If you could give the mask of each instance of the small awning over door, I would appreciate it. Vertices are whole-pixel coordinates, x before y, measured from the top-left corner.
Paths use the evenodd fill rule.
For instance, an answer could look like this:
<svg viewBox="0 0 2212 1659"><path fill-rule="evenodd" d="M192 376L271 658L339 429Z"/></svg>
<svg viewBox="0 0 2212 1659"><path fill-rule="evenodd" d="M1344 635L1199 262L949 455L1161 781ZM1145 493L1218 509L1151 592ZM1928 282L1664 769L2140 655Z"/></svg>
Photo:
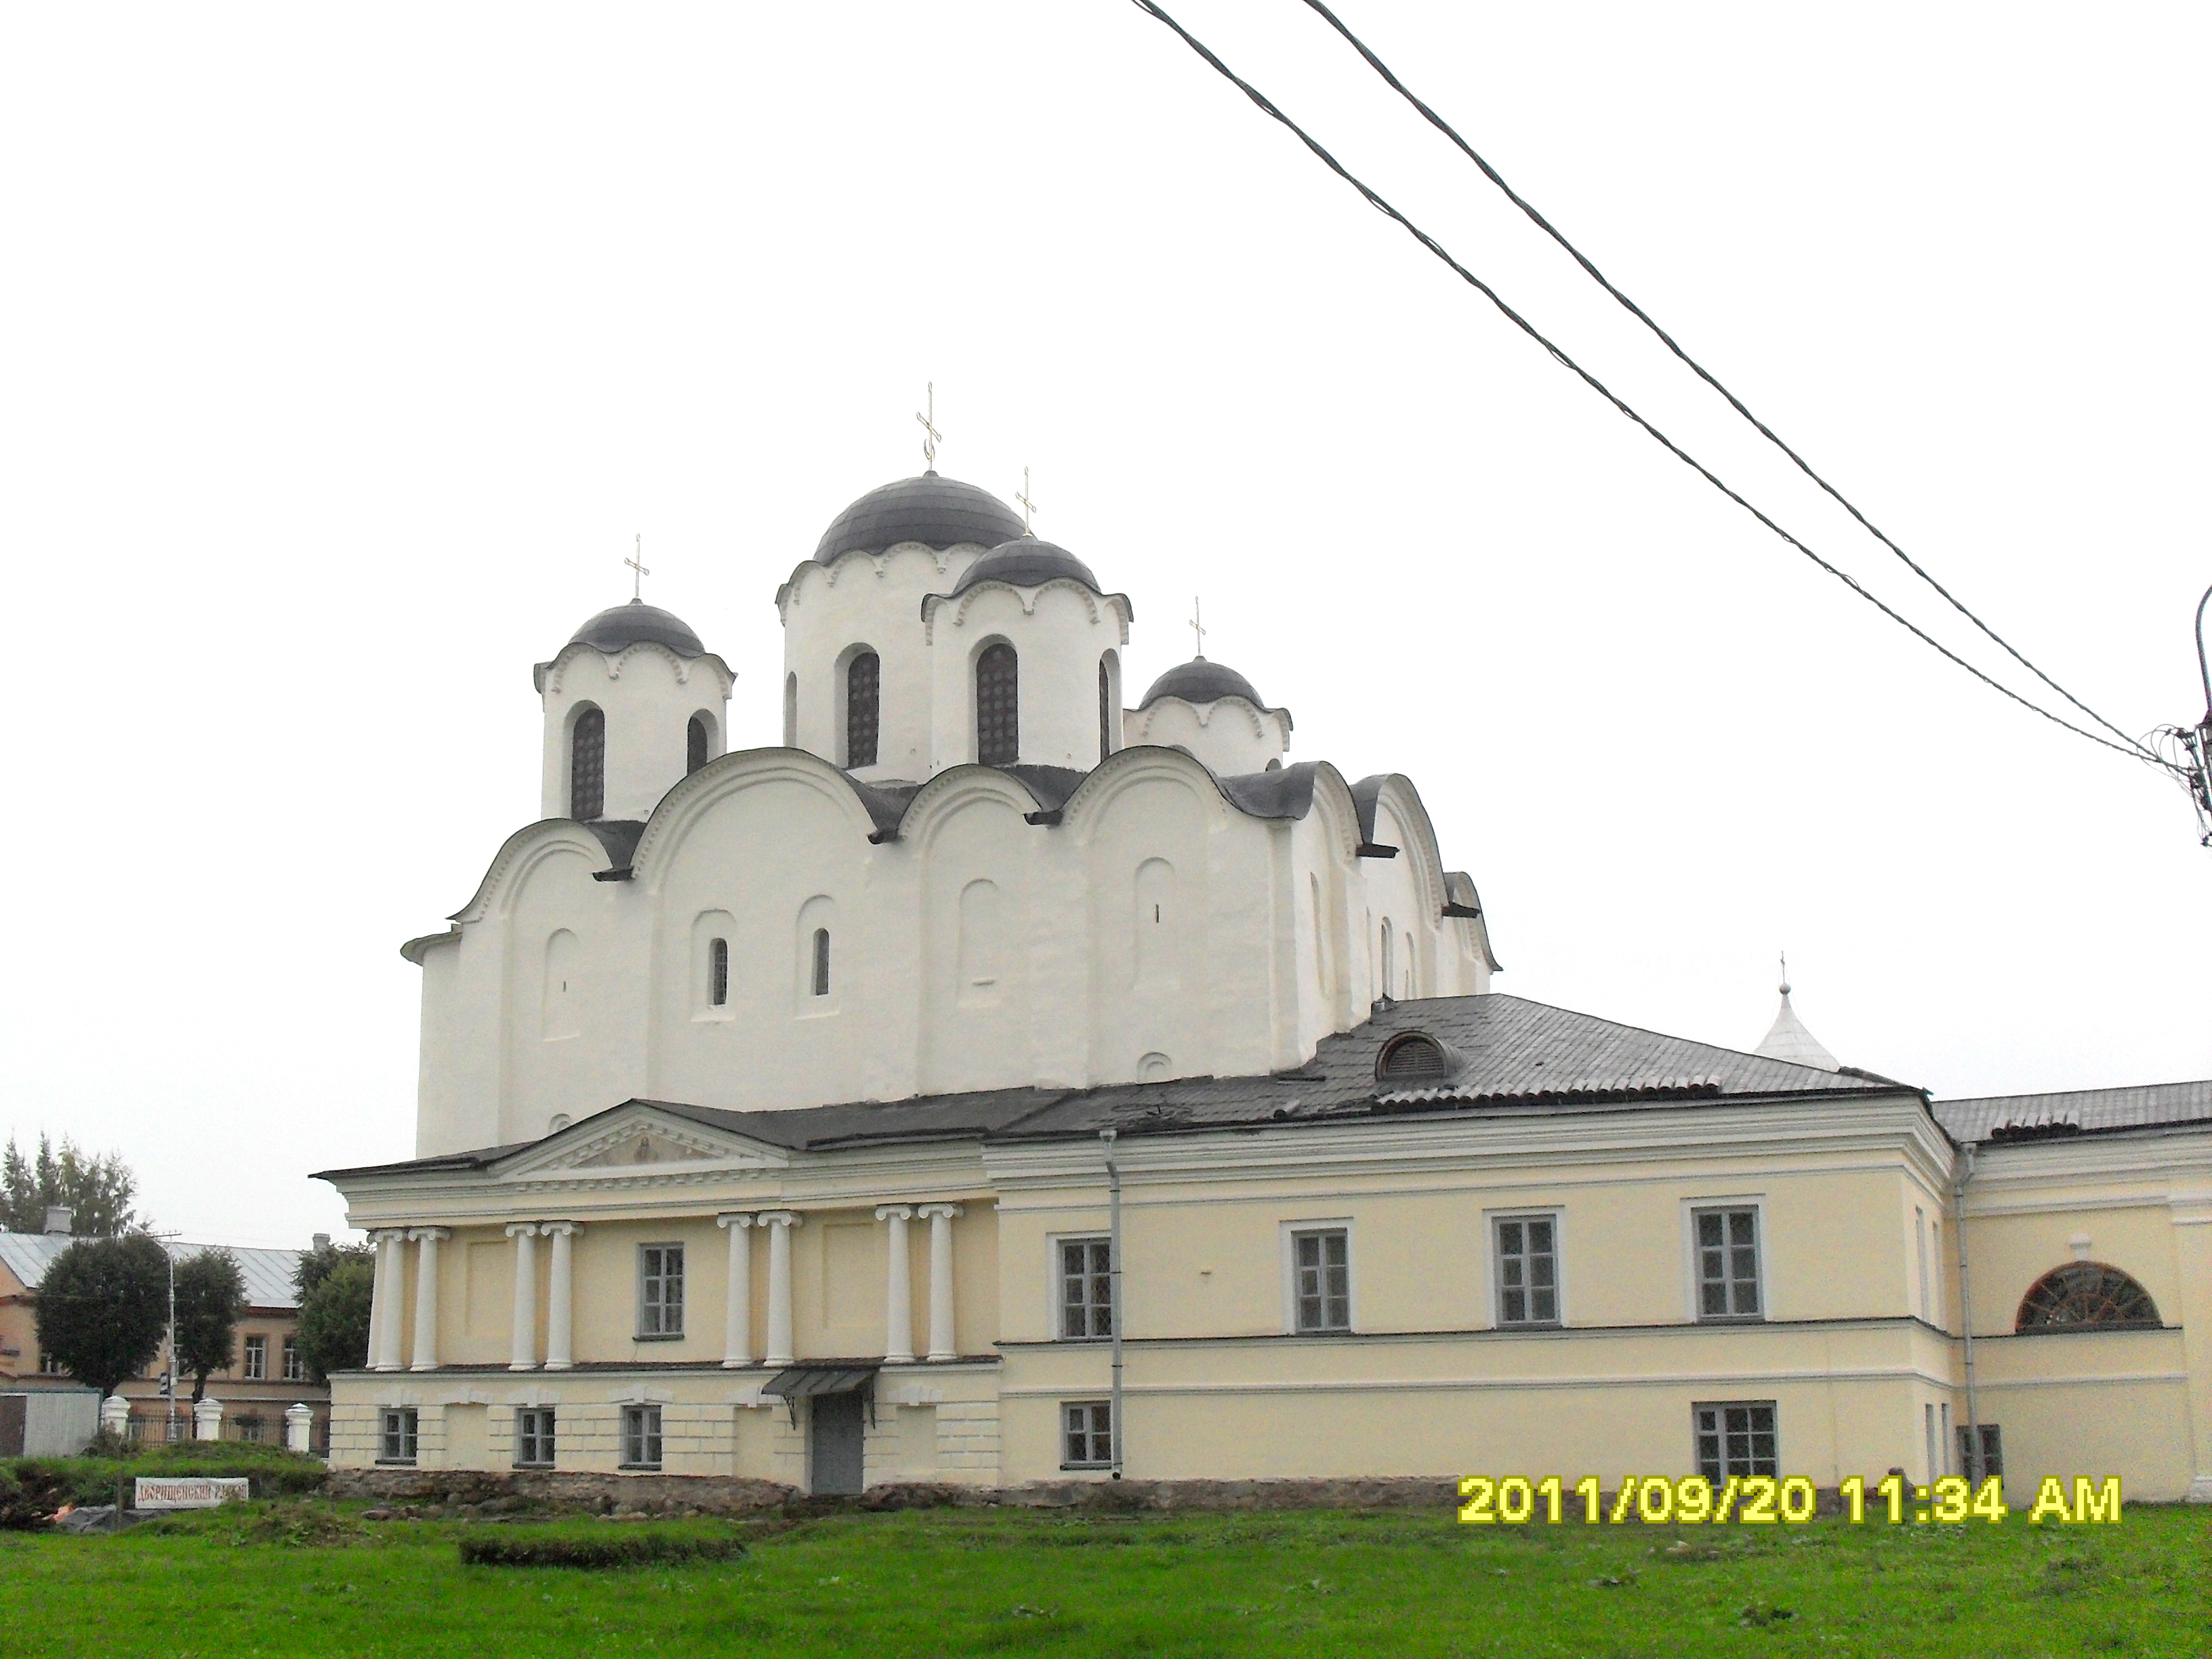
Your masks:
<svg viewBox="0 0 2212 1659"><path fill-rule="evenodd" d="M815 1395L871 1393L878 1367L854 1365L793 1366L779 1372L761 1389L763 1395L793 1401Z"/></svg>

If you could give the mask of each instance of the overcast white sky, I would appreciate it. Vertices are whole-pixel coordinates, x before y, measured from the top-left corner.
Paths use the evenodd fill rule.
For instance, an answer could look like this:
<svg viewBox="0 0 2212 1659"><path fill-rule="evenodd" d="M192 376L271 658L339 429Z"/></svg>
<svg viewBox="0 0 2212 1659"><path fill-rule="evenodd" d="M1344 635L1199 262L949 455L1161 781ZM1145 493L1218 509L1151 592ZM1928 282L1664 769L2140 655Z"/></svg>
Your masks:
<svg viewBox="0 0 2212 1659"><path fill-rule="evenodd" d="M1295 757L1415 778L1454 865L1474 874L1512 993L1739 1048L1763 1035L1785 945L1805 1021L1843 1059L1954 1095L2172 1079L2212 1073L2212 864L2177 787L2012 708L1873 614L1638 434L1125 0L795 7L14 7L0 17L0 521L13 696L0 1131L66 1133L130 1160L158 1222L240 1243L297 1243L343 1213L309 1170L411 1154L418 976L395 949L465 900L504 835L535 817L539 715L529 669L629 586L621 560L644 533L649 591L737 668L733 742L777 740L775 586L852 496L920 468L913 412L934 380L945 471L1010 495L1030 466L1039 525L1135 601L1132 689L1188 653L1191 595L1204 594L1209 649L1295 713ZM1342 3L1345 15L1613 277L2014 642L2130 732L2201 713L2190 614L2212 570L2202 514L2206 412L2204 7ZM1790 526L1954 641L1941 605L1668 360L1295 0L1174 0L1176 14L1555 336Z"/></svg>

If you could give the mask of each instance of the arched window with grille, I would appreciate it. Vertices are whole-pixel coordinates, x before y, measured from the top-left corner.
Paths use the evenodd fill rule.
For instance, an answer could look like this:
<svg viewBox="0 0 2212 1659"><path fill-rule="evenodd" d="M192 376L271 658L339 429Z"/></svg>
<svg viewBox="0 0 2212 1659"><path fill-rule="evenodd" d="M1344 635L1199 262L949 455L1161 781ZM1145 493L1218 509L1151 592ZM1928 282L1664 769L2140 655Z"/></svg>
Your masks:
<svg viewBox="0 0 2212 1659"><path fill-rule="evenodd" d="M1394 927L1390 920L1385 917L1381 926L1379 938L1380 995L1386 1000L1392 998L1395 957Z"/></svg>
<svg viewBox="0 0 2212 1659"><path fill-rule="evenodd" d="M695 714L688 723L686 738L686 775L696 771L706 765L709 758L710 738L706 720L702 716Z"/></svg>
<svg viewBox="0 0 2212 1659"><path fill-rule="evenodd" d="M795 672L787 673L783 691L783 746L796 747L798 740L798 678Z"/></svg>
<svg viewBox="0 0 2212 1659"><path fill-rule="evenodd" d="M846 671L845 765L849 769L873 766L878 763L880 705L880 659L875 652L863 651L851 658Z"/></svg>
<svg viewBox="0 0 2212 1659"><path fill-rule="evenodd" d="M569 782L569 816L575 820L590 821L601 817L604 812L605 741L605 719L602 709L588 706L578 714L572 727Z"/></svg>
<svg viewBox="0 0 2212 1659"><path fill-rule="evenodd" d="M1112 659L1110 653L1101 657L1098 671L1098 719L1099 758L1102 763L1113 753L1111 711L1113 703L1110 668Z"/></svg>
<svg viewBox="0 0 2212 1659"><path fill-rule="evenodd" d="M828 998L830 988L830 935L827 928L817 928L813 931L811 945L811 994L817 998Z"/></svg>
<svg viewBox="0 0 2212 1659"><path fill-rule="evenodd" d="M1018 667L1017 654L1012 645L1000 641L988 647L978 658L975 671L975 698L978 761L986 765L1006 766L1016 763L1019 754Z"/></svg>
<svg viewBox="0 0 2212 1659"><path fill-rule="evenodd" d="M2016 1333L2027 1334L2102 1328L2155 1328L2163 1323L2152 1298L2142 1285L2124 1272L2101 1263L2083 1261L2067 1263L2045 1275L2027 1292L2014 1322Z"/></svg>
<svg viewBox="0 0 2212 1659"><path fill-rule="evenodd" d="M708 957L708 1000L711 1006L719 1008L727 1006L729 988L729 948L726 938L716 937L710 941Z"/></svg>

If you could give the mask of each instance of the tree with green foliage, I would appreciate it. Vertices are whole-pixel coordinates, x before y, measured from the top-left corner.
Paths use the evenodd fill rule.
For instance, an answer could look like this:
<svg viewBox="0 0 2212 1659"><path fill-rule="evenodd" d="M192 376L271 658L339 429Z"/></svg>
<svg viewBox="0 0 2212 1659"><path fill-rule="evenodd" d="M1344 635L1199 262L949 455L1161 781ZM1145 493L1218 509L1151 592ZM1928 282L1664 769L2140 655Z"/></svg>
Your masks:
<svg viewBox="0 0 2212 1659"><path fill-rule="evenodd" d="M175 1344L178 1370L193 1376L192 1401L202 1401L209 1375L231 1365L238 1322L246 1306L243 1277L236 1261L225 1249L207 1249L177 1264L175 1273Z"/></svg>
<svg viewBox="0 0 2212 1659"><path fill-rule="evenodd" d="M137 1374L158 1351L167 1320L169 1261L159 1243L141 1232L112 1238L80 1239L56 1256L38 1288L34 1307L40 1350L56 1359L72 1376L108 1396L128 1377Z"/></svg>
<svg viewBox="0 0 2212 1659"><path fill-rule="evenodd" d="M331 1372L366 1367L375 1276L373 1246L331 1244L302 1254L295 1278L301 1298L297 1345L313 1382L326 1387Z"/></svg>
<svg viewBox="0 0 2212 1659"><path fill-rule="evenodd" d="M72 1230L78 1237L114 1237L143 1224L131 1208L136 1192L135 1176L115 1152L96 1156L86 1153L65 1134L57 1152L49 1138L41 1133L35 1157L27 1157L11 1136L0 1165L0 1218L7 1231L43 1233L48 1207L59 1206L72 1210Z"/></svg>

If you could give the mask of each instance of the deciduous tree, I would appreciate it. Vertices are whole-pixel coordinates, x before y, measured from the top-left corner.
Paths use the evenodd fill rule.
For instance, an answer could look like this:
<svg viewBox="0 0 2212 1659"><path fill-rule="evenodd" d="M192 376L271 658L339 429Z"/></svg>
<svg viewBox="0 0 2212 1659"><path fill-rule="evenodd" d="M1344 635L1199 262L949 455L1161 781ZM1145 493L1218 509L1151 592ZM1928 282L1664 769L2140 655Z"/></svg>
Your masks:
<svg viewBox="0 0 2212 1659"><path fill-rule="evenodd" d="M367 1364L374 1275L374 1249L367 1245L331 1245L302 1254L295 1278L301 1297L298 1348L313 1381L325 1386L331 1371L363 1368Z"/></svg>
<svg viewBox="0 0 2212 1659"><path fill-rule="evenodd" d="M202 1401L210 1374L229 1367L234 1350L237 1322L247 1306L243 1279L236 1260L220 1249L204 1251L177 1264L175 1273L175 1340L178 1369L193 1376L192 1401Z"/></svg>
<svg viewBox="0 0 2212 1659"><path fill-rule="evenodd" d="M38 1288L34 1307L40 1348L76 1378L97 1389L103 1395L112 1395L124 1379L138 1373L157 1352L167 1321L169 1264L161 1244L143 1233L118 1237L80 1240L59 1253Z"/></svg>

